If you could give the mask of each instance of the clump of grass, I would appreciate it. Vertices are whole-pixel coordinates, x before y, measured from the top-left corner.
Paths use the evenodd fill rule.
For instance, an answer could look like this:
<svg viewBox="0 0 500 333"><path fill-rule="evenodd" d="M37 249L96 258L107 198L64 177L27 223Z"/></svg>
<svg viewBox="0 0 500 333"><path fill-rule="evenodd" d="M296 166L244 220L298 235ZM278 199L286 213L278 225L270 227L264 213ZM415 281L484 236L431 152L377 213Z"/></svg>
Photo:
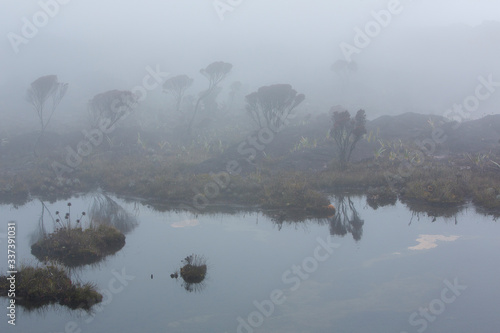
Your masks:
<svg viewBox="0 0 500 333"><path fill-rule="evenodd" d="M59 266L50 263L49 265L42 267L23 266L19 268L15 276L16 290L15 294L16 303L21 305L28 309L35 309L50 304L58 304L66 306L72 309L76 309L80 308L88 310L94 305L102 301L102 295L98 293L95 286L89 283L82 284L78 283L74 284L68 276L64 269ZM0 276L0 296L7 297L10 283L6 276Z"/></svg>
<svg viewBox="0 0 500 333"><path fill-rule="evenodd" d="M114 253L121 249L125 244L125 236L115 227L100 223L96 225L91 222L89 228L83 229L82 225L83 223L82 218L87 215L84 211L76 220L76 224L73 226L71 215L71 203L67 202L68 212L62 217L59 211L55 213L57 217L54 222L56 223L56 231L49 234L45 234L43 238L31 246L31 253L41 261L54 260L63 264L69 267L74 267L94 263L100 261L106 256Z"/></svg>
<svg viewBox="0 0 500 333"><path fill-rule="evenodd" d="M185 282L192 284L201 283L205 278L207 270L206 259L202 256L195 254L191 254L193 255L188 256L183 260L184 266L180 268L180 275Z"/></svg>
<svg viewBox="0 0 500 333"><path fill-rule="evenodd" d="M59 262L69 267L74 267L98 262L107 256L115 253L121 249L125 244L125 236L114 227L105 225L101 225L87 229L75 228L71 229L65 228L58 229L53 233L46 235L44 238L32 245L31 249L31 253L41 261L54 260Z"/></svg>

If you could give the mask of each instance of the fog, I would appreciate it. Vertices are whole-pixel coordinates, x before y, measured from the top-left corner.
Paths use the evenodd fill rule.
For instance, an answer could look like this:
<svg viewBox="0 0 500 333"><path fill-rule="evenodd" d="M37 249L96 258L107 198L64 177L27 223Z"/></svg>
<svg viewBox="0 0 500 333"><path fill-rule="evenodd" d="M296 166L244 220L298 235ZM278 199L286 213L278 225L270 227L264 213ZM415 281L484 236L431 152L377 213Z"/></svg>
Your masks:
<svg viewBox="0 0 500 333"><path fill-rule="evenodd" d="M244 87L239 107L231 112L236 115L244 115L244 96L262 86L285 82L307 97L296 111L303 114L328 112L331 106L342 105L350 110L365 108L369 120L385 114L392 115L410 111L443 115L448 108L474 93L480 76L486 78L491 75L495 82L500 81L500 4L497 0L400 1L306 0L289 0L215 1L209 0L173 1L148 1L112 0L103 2L91 1L4 1L0 3L1 60L0 93L1 131L36 130L37 120L31 105L25 101L26 91L32 81L43 75L56 74L61 82L69 83L68 92L56 111L50 129L54 130L64 124L70 127L87 116L87 102L96 94L113 89L128 90L142 83L148 67L171 75L186 74L195 80L187 94L195 95L206 87L206 80L198 71L216 60L232 63L233 69L222 85L226 89L220 94L225 96L230 82L241 81ZM139 107L144 110L164 110L170 102L159 86L150 91ZM392 5L395 13L379 19L384 20L363 47L356 47L357 29L364 31L368 24L376 22L375 13L388 12ZM469 117L476 118L499 112L500 94L493 94ZM354 61L357 71L334 72L331 66L340 60ZM29 37L24 35L27 22L33 23L37 18L39 27ZM347 56L341 45L355 47L357 51Z"/></svg>

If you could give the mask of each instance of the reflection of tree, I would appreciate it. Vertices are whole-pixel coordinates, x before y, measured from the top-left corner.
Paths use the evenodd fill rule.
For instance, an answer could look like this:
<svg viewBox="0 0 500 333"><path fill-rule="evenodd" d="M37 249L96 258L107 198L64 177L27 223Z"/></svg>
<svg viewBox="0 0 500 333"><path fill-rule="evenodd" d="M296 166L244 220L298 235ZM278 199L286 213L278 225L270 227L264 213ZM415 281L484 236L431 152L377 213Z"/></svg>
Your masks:
<svg viewBox="0 0 500 333"><path fill-rule="evenodd" d="M47 212L54 223L55 223L55 220L48 208L43 201L40 200L41 205L41 212L38 220L38 224L36 229L30 234L30 244L33 244L44 238L47 234L47 232L44 221L45 219L45 215Z"/></svg>
<svg viewBox="0 0 500 333"><path fill-rule="evenodd" d="M131 214L115 201L105 194L99 193L94 196L94 200L89 210L89 214L92 220L91 223L103 224L113 226L123 233L125 234L133 230L138 224L136 217Z"/></svg>
<svg viewBox="0 0 500 333"><path fill-rule="evenodd" d="M456 224L458 223L457 218L458 213L465 209L466 206L462 205L448 204L440 204L428 203L416 200L405 200L403 197L402 202L405 204L412 214L409 224L411 225L412 222L415 217L420 221L420 217L424 217L426 216L432 218L432 222L434 222L439 218L449 219L450 218L454 218Z"/></svg>
<svg viewBox="0 0 500 333"><path fill-rule="evenodd" d="M338 196L335 201L336 202L335 206L337 210L335 215L329 218L328 218L330 226L330 234L333 235L345 236L346 234L351 233L354 240L358 241L361 239L363 231L362 228L364 224L364 220L361 219L350 197L342 196Z"/></svg>

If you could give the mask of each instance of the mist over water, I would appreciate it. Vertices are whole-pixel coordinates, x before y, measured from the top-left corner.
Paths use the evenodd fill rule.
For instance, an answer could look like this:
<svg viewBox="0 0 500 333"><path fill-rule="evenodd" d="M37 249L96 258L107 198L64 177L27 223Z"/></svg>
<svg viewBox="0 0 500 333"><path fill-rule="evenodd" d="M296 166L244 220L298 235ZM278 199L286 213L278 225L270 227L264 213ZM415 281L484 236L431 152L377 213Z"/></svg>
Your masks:
<svg viewBox="0 0 500 333"><path fill-rule="evenodd" d="M0 286L0 331L25 332L332 332L472 332L493 332L498 325L498 268L494 265L499 249L500 185L500 4L499 0L143 0L40 0L0 1ZM18 274L18 297L6 296L5 272L22 263L46 270L42 279L22 285ZM17 327L2 314L15 299ZM71 294L80 283L89 283L79 302ZM15 266L4 249L15 238ZM55 296L38 296L55 286Z"/></svg>

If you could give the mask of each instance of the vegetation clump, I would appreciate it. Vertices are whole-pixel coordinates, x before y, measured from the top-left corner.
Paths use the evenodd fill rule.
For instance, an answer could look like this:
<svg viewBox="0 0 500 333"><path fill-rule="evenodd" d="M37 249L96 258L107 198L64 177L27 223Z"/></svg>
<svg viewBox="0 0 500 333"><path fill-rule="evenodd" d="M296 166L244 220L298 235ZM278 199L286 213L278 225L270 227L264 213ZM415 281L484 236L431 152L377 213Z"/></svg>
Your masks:
<svg viewBox="0 0 500 333"><path fill-rule="evenodd" d="M32 245L31 249L31 253L41 261L54 260L63 264L69 267L75 267L98 262L108 255L113 254L120 250L125 244L125 238L124 234L114 227L102 224L96 226L92 225L88 228L82 229L80 218L76 220L76 226L72 226L70 212L71 203L68 203L68 213L63 217L67 224L63 224L60 214L57 211L56 214L59 218L55 220L59 225L55 232L44 235L44 237ZM81 216L86 216L84 211Z"/></svg>
<svg viewBox="0 0 500 333"><path fill-rule="evenodd" d="M15 299L16 303L23 306L28 309L35 309L50 304L58 304L66 306L72 309L90 309L93 305L101 302L103 297L99 292L97 292L95 286L89 283L82 284L78 283L72 283L65 270L56 265L50 264L43 267L38 267L22 266L15 275ZM0 276L0 295L5 297L9 296L10 281L6 279L10 276Z"/></svg>
<svg viewBox="0 0 500 333"><path fill-rule="evenodd" d="M48 235L31 246L31 253L41 261L45 261L46 259L55 260L67 266L72 267L95 263L101 260L105 257L118 251L125 245L125 236L119 231L115 227L103 225L97 227L93 227L83 230L79 228L71 229L61 228Z"/></svg>
<svg viewBox="0 0 500 333"><path fill-rule="evenodd" d="M206 259L202 256L197 255L193 254L188 256L183 260L184 266L180 270L180 275L185 282L189 284L194 284L201 283L205 278L207 270Z"/></svg>

